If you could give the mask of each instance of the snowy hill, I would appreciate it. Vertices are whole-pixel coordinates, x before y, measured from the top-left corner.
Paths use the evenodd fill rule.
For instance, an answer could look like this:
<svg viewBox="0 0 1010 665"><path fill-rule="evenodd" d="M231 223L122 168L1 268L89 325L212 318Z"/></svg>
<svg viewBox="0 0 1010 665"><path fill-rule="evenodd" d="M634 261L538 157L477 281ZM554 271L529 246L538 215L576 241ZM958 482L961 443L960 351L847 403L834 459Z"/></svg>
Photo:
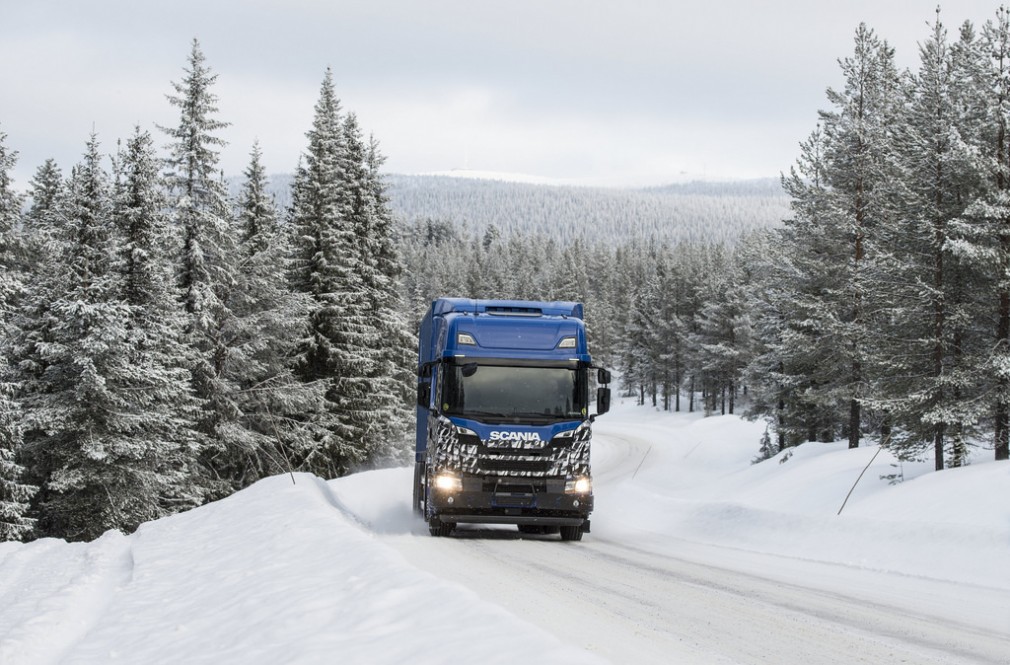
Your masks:
<svg viewBox="0 0 1010 665"><path fill-rule="evenodd" d="M745 233L779 225L790 214L788 198L775 178L738 181L691 181L646 188L583 186L555 179L492 172L460 171L421 175L388 174L385 178L390 207L395 215L407 224L426 219L449 221L467 231L481 236L491 224L504 233L540 234L564 242L591 234L591 238L604 242L626 243L629 239L654 237L675 242L732 242ZM272 175L268 188L282 210L290 204L291 175ZM241 178L232 178L227 181L233 195L241 191Z"/></svg>
<svg viewBox="0 0 1010 665"><path fill-rule="evenodd" d="M481 177L465 177L441 175L390 175L386 177L391 208L400 218L409 222L429 219L450 221L478 237L492 224L503 233L538 234L564 242L587 237L601 242L622 244L631 239L652 237L672 242L733 242L745 233L779 225L789 214L789 200L776 179L727 182L689 182L645 189L592 187L496 178L490 173Z"/></svg>
<svg viewBox="0 0 1010 665"><path fill-rule="evenodd" d="M130 537L112 531L91 544L69 544L55 540L0 544L0 663L7 665L62 663L445 663L461 657L481 663L670 662L849 663L855 647L866 662L956 663L1005 662L1010 650L1010 463L990 461L986 450L968 467L934 474L918 464L898 467L882 452L866 472L840 517L837 509L876 448L849 450L842 444L807 444L762 464L751 465L763 426L730 416L705 418L622 404L598 421L593 451L597 505L592 532L580 543L560 543L555 536L520 536L513 527L460 529L454 538L434 539L409 509L409 469L365 472L329 482L307 475L273 477L225 500L145 525ZM882 477L903 471L904 481L894 486Z"/></svg>

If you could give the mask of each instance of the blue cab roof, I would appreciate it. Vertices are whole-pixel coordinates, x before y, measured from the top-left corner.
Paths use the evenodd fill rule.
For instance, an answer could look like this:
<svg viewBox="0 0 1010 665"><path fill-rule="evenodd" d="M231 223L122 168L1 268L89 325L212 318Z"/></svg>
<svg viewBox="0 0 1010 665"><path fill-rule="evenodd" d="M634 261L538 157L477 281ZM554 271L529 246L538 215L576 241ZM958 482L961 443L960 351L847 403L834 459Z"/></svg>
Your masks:
<svg viewBox="0 0 1010 665"><path fill-rule="evenodd" d="M476 300L456 298L443 298L434 301L421 327L420 362L443 357L560 361L576 360L590 363L586 339L582 305L578 303L502 300ZM559 343L568 338L574 339L574 347L559 348ZM460 342L461 336L466 342L473 340L473 344Z"/></svg>

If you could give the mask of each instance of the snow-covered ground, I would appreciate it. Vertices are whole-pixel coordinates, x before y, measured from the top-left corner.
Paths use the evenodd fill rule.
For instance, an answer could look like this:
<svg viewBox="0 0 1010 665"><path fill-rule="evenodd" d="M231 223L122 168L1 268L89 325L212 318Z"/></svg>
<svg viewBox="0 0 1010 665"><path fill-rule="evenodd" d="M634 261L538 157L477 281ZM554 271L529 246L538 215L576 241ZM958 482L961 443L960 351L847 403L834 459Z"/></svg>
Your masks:
<svg viewBox="0 0 1010 665"><path fill-rule="evenodd" d="M378 470L328 482L306 475L273 477L218 503L148 524L129 537L113 532L90 544L70 544L54 540L0 544L0 660L5 665L60 663L452 663L676 662L681 663L1010 663L1010 463L988 461L991 451L982 451L970 467L932 474L928 464L898 466L882 452L866 472L840 516L835 514L876 448L847 449L843 444L807 444L784 456L751 466L764 425L729 416L672 415L625 402L597 422L593 454L596 502L591 531L580 543L561 543L556 536L520 536L514 528L461 527L453 538L431 538L409 509L409 469ZM881 477L903 473L898 485Z"/></svg>

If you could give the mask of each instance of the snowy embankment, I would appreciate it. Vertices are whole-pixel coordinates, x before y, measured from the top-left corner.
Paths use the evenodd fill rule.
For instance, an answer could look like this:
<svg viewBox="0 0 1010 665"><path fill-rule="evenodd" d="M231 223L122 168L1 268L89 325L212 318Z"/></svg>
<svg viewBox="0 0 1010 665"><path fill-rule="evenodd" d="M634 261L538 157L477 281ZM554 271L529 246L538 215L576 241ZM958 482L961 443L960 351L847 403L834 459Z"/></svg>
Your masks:
<svg viewBox="0 0 1010 665"><path fill-rule="evenodd" d="M24 545L0 543L0 664L9 665L56 663L375 663L440 662L465 631L468 657L481 662L499 662L503 653L526 662L584 663L584 655L461 588L417 570L395 552L381 544L338 505L325 481L306 475L273 477L229 498L189 512L146 524L129 538L113 531L88 544L70 544L50 539Z"/></svg>
<svg viewBox="0 0 1010 665"><path fill-rule="evenodd" d="M651 447L634 479L624 479L610 489L607 500L599 502L594 524L606 525L608 535L643 541L653 538L658 546L674 538L803 560L835 563L862 569L1010 590L1010 462L992 462L992 450L976 450L970 466L933 473L932 462L899 463L891 454L872 445L850 450L845 443L807 443L759 464L752 464L764 426L737 418L662 414L650 409L623 409L611 421L600 421L599 433L604 436L632 432L651 441ZM1003 627L1010 633L1010 618L1003 618ZM863 473L849 499L845 498Z"/></svg>
<svg viewBox="0 0 1010 665"><path fill-rule="evenodd" d="M596 657L582 649L594 638L563 629L551 634L529 622L529 597L513 597L520 610L421 570L423 553L439 552L453 564L500 575L504 585L522 584L523 570L543 576L544 566L520 565L499 574L489 561L522 556L563 568L568 560L597 566L595 557L624 544L659 557L686 558L815 589L849 590L855 579L874 587L867 597L921 612L923 617L952 616L1002 640L1010 639L1010 617L998 608L1010 594L1010 463L988 461L992 451L980 451L972 466L932 474L926 464L898 465L883 451L865 473L840 517L835 514L876 448L847 449L844 444L806 444L766 462L751 466L764 425L729 416L672 415L627 403L598 421L593 451L597 501L592 533L580 543L561 543L540 535L522 543L499 540L477 529L436 544L409 509L409 469L368 472L329 482L305 475L273 477L220 502L142 526L132 537L111 532L91 544L70 544L54 540L0 544L0 663L310 663L338 661L351 663L450 662L458 652L477 662L592 662ZM603 611L609 604L606 597L588 605L574 598L568 625L585 624L578 611ZM631 653L628 645L614 639L599 650L614 660ZM904 481L893 485L884 477L903 472ZM562 584L550 592L553 602L565 594ZM560 613L545 605L543 623ZM765 653L779 638L754 648ZM700 640L691 653L708 653ZM830 580L819 561L833 566ZM482 550L488 561L472 561Z"/></svg>

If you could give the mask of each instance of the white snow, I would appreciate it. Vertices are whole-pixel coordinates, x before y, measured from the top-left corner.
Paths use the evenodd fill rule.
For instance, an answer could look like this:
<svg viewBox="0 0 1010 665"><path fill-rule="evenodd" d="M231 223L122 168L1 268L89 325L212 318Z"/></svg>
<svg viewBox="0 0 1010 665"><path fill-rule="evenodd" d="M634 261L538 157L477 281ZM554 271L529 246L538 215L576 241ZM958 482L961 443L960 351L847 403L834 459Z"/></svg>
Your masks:
<svg viewBox="0 0 1010 665"><path fill-rule="evenodd" d="M86 545L50 540L0 545L0 662L6 665L65 663L441 663L462 661L487 663L682 662L842 662L853 654L834 652L856 643L865 663L892 653L919 662L1010 662L1010 463L990 461L991 451L979 450L969 467L933 473L930 463L898 465L885 451L877 455L839 517L838 508L877 448L848 449L843 443L805 445L753 466L763 425L735 417L668 414L627 402L597 421L593 454L596 502L592 532L580 543L560 543L555 536L518 537L514 528L462 528L456 537L435 540L409 509L409 469L376 470L328 482L306 475L269 478L230 498L144 526L130 537L114 532ZM932 630L952 625L957 632L931 636ZM881 477L898 472L905 478L896 485Z"/></svg>

